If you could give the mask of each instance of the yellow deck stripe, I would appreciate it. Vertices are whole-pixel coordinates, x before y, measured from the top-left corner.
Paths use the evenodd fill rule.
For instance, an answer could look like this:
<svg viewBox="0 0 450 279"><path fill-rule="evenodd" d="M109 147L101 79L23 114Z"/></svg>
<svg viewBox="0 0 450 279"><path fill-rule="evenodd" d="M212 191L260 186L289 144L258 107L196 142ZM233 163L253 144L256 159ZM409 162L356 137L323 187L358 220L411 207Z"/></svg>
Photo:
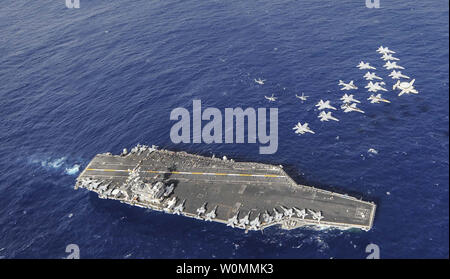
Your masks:
<svg viewBox="0 0 450 279"><path fill-rule="evenodd" d="M207 175L228 176L236 176L257 177L263 177L280 178L284 178L285 176L266 174L244 174L222 173L212 173L196 172L192 172L170 171L162 171L148 170L144 172L148 172L150 173L171 174L176 174L197 175ZM88 168L85 170L90 171L94 171L115 172L129 172L129 170L125 170L105 169L98 169Z"/></svg>

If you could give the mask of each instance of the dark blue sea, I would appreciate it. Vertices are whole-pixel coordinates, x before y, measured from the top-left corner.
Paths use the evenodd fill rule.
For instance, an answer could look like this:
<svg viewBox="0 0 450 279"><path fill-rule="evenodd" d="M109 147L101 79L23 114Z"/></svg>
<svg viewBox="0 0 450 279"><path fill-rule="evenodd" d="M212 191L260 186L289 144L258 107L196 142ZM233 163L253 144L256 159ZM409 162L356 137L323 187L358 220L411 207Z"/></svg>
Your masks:
<svg viewBox="0 0 450 279"><path fill-rule="evenodd" d="M380 9L366 7L365 0L262 0L258 1L144 0L82 0L80 9L67 9L64 0L51 1L2 0L0 11L0 258L66 258L66 245L78 244L81 258L365 258L367 244L378 244L381 258L441 258L449 255L449 1L381 1ZM240 160L283 164L300 183L349 194L378 204L373 229L369 231L317 230L302 228L287 232L276 227L248 233L219 224L155 212L99 198L86 190L73 190L75 179L97 153L110 152L116 154L139 143L208 156L214 154ZM276 154L260 155L258 144L173 144L170 138L170 112L178 106L191 110L193 99L200 99L204 108L279 108L279 145ZM319 122L314 105L322 98L337 106L343 93L337 83L340 79L347 81L354 80L359 89L352 92L366 114L333 112L340 122ZM381 44L395 51L404 74L416 79L414 86L420 93L398 97L391 89L394 82L376 50ZM370 62L385 81L389 92L381 92L392 104L369 104L363 73L355 66L362 60ZM309 123L316 134L296 135L291 128L299 121ZM304 103L294 97L302 92L310 98ZM263 96L278 96L277 102L268 102ZM264 86L254 83L255 78L266 79ZM371 147L379 153L367 152Z"/></svg>

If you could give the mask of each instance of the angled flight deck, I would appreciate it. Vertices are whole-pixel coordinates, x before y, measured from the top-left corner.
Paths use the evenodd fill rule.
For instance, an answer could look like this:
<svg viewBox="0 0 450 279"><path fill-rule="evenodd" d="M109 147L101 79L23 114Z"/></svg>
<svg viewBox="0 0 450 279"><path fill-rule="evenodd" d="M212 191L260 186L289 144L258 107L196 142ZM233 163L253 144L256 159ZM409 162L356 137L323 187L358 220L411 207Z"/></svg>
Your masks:
<svg viewBox="0 0 450 279"><path fill-rule="evenodd" d="M169 213L224 223L230 226L247 230L259 230L274 225L280 225L285 229L292 229L302 226L310 226L333 227L342 229L355 228L369 230L372 226L376 207L374 203L364 201L344 195L296 184L285 172L282 167L260 163L236 162L232 160L205 157L186 153L161 150L145 146L137 146L129 153L125 150L121 155L97 154L77 179L76 188L86 188L97 193L100 198L114 199L133 205Z"/></svg>

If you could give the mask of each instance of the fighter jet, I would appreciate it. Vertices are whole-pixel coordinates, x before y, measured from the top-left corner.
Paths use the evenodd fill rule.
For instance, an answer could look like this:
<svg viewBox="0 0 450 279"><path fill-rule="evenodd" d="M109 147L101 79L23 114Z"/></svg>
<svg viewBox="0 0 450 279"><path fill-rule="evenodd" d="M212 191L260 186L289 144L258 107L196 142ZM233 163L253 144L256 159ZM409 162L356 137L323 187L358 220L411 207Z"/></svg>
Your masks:
<svg viewBox="0 0 450 279"><path fill-rule="evenodd" d="M275 207L273 210L275 214L274 217L275 221L281 221L283 217L283 213L278 212Z"/></svg>
<svg viewBox="0 0 450 279"><path fill-rule="evenodd" d="M268 97L269 96L264 96L265 98L266 99L270 101L271 102L275 102L277 98L273 96L275 95L273 93L272 96Z"/></svg>
<svg viewBox="0 0 450 279"><path fill-rule="evenodd" d="M206 204L208 203L204 203L201 207L196 210L197 214L197 217L202 217L200 216L206 212Z"/></svg>
<svg viewBox="0 0 450 279"><path fill-rule="evenodd" d="M95 181L95 180L91 182L89 186L90 186L91 189L95 189L102 184L102 181Z"/></svg>
<svg viewBox="0 0 450 279"><path fill-rule="evenodd" d="M309 96L305 96L303 92L301 96L298 96L296 93L296 98L300 99L302 102L302 104L305 100L306 101Z"/></svg>
<svg viewBox="0 0 450 279"><path fill-rule="evenodd" d="M319 115L318 117L318 119L319 117L321 122L326 121L332 120L337 121L338 121L340 120L336 118L331 115L331 111L327 112L322 111Z"/></svg>
<svg viewBox="0 0 450 279"><path fill-rule="evenodd" d="M373 103L379 103L381 102L390 103L390 101L383 98L382 98L381 94L377 94L376 96L372 94L367 100L370 100L372 104Z"/></svg>
<svg viewBox="0 0 450 279"><path fill-rule="evenodd" d="M185 199L181 202L183 203L181 203L175 207L174 206L173 212L174 210L174 214L180 215L182 213L184 209L184 205L186 200Z"/></svg>
<svg viewBox="0 0 450 279"><path fill-rule="evenodd" d="M311 130L308 126L308 123L304 123L303 126L299 121L298 124L292 129L296 130L295 133L303 135L304 134L308 132L309 133L315 134L315 132Z"/></svg>
<svg viewBox="0 0 450 279"><path fill-rule="evenodd" d="M208 221L212 221L212 218L213 220L216 216L216 211L218 206L216 204L215 208L205 215L205 220Z"/></svg>
<svg viewBox="0 0 450 279"><path fill-rule="evenodd" d="M110 188L103 193L105 196L109 196L111 194L113 194L111 193L115 190L118 190L116 189Z"/></svg>
<svg viewBox="0 0 450 279"><path fill-rule="evenodd" d="M297 217L304 219L308 214L307 214L305 209L300 210L294 207L294 211L296 212Z"/></svg>
<svg viewBox="0 0 450 279"><path fill-rule="evenodd" d="M267 224L268 224L272 223L273 219L273 217L267 212L269 211L265 211L263 215L263 222Z"/></svg>
<svg viewBox="0 0 450 279"><path fill-rule="evenodd" d="M92 181L90 178L83 178L81 181L81 186L79 187L85 187L89 186Z"/></svg>
<svg viewBox="0 0 450 279"><path fill-rule="evenodd" d="M395 62L388 61L382 66L389 70L396 69L405 69L404 67L397 65L397 63Z"/></svg>
<svg viewBox="0 0 450 279"><path fill-rule="evenodd" d="M368 81L370 82L364 87L369 89L367 90L370 92L376 92L381 90L382 91L389 91L381 86L385 84L384 82L377 82L373 83L372 81Z"/></svg>
<svg viewBox="0 0 450 279"><path fill-rule="evenodd" d="M355 99L354 98L352 94L349 95L345 94L339 99L344 103L351 103L356 102L354 103L359 103L361 102Z"/></svg>
<svg viewBox="0 0 450 279"><path fill-rule="evenodd" d="M366 63L362 61L356 66L360 69L377 69L375 68L376 67L370 66L368 62Z"/></svg>
<svg viewBox="0 0 450 279"><path fill-rule="evenodd" d="M249 217L251 212L249 211L244 217L239 220L239 225L243 227L244 227L249 224Z"/></svg>
<svg viewBox="0 0 450 279"><path fill-rule="evenodd" d="M354 111L362 113L366 113L364 111L356 107L356 103L351 103L353 104L345 104L341 106L341 109L343 109L345 113L351 112Z"/></svg>
<svg viewBox="0 0 450 279"><path fill-rule="evenodd" d="M260 78L256 79L254 79L255 82L261 85L263 85L265 80L263 80Z"/></svg>
<svg viewBox="0 0 450 279"><path fill-rule="evenodd" d="M318 110L329 109L337 110L336 109L336 108L330 105L330 101L328 100L324 102L322 99L314 106L318 107Z"/></svg>
<svg viewBox="0 0 450 279"><path fill-rule="evenodd" d="M389 75L391 77L393 78L391 79L398 79L402 78L409 79L411 78L405 75L403 75L401 71L397 71L393 70Z"/></svg>
<svg viewBox="0 0 450 279"><path fill-rule="evenodd" d="M397 60L401 60L397 58L392 56L392 54L385 54L380 58L383 59L385 61L394 60L399 61Z"/></svg>
<svg viewBox="0 0 450 279"><path fill-rule="evenodd" d="M238 220L239 210L233 217L229 218L227 222L227 226L231 226L233 228L238 224Z"/></svg>
<svg viewBox="0 0 450 279"><path fill-rule="evenodd" d="M289 209L283 206L280 206L284 212L284 216L286 216L290 218L291 217L294 215L293 209L291 208Z"/></svg>
<svg viewBox="0 0 450 279"><path fill-rule="evenodd" d="M171 198L173 199L168 200L167 204L166 209L170 210L175 206L177 199L176 197Z"/></svg>
<svg viewBox="0 0 450 279"><path fill-rule="evenodd" d="M339 85L344 87L340 89L343 90L350 90L357 89L359 88L355 86L353 80L352 80L347 84L342 81L342 80L339 80L338 86Z"/></svg>
<svg viewBox="0 0 450 279"><path fill-rule="evenodd" d="M414 79L409 82L400 82L400 80L398 80L396 84L393 85L393 89L399 89L402 91L397 95L400 96L404 94L418 94L419 92L415 89L413 85L415 81L415 79Z"/></svg>
<svg viewBox="0 0 450 279"><path fill-rule="evenodd" d="M260 215L260 212L257 217L250 222L250 229L254 230L258 230L259 229L261 224L259 219Z"/></svg>
<svg viewBox="0 0 450 279"><path fill-rule="evenodd" d="M98 190L101 192L105 191L110 186L112 182L111 181L106 184L104 184L98 187Z"/></svg>
<svg viewBox="0 0 450 279"><path fill-rule="evenodd" d="M364 77L366 80L370 80L377 79L381 80L383 79L375 74L377 73L371 72L367 72L364 76Z"/></svg>
<svg viewBox="0 0 450 279"><path fill-rule="evenodd" d="M164 193L163 196L166 197L167 197L173 192L174 186L173 182L171 185L166 188Z"/></svg>
<svg viewBox="0 0 450 279"><path fill-rule="evenodd" d="M320 220L324 218L322 215L321 211L318 211L316 212L312 210L308 209L308 210L311 214L313 219L316 220L320 223Z"/></svg>
<svg viewBox="0 0 450 279"><path fill-rule="evenodd" d="M380 46L377 50L378 53L383 54L396 53L393 51L388 49L390 48L386 47Z"/></svg>

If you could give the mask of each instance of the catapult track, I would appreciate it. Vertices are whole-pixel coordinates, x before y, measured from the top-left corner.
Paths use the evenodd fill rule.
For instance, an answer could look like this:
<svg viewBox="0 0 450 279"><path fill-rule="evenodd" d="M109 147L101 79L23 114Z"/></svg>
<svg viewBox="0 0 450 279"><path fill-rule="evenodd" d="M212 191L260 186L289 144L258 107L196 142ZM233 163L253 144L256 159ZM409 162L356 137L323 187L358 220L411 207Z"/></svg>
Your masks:
<svg viewBox="0 0 450 279"><path fill-rule="evenodd" d="M100 198L114 199L132 205L200 219L205 219L230 225L230 219L234 216L243 219L247 214L247 222L240 220L231 226L247 230L263 229L270 226L279 225L285 229L292 229L302 226L332 227L342 229L356 228L368 231L372 227L376 208L375 204L344 195L307 186L296 184L280 166L259 163L237 162L231 160L205 157L186 153L155 149L144 146L139 146L130 153L119 155L97 154L77 179L76 188L86 188L97 193ZM169 195L155 198L155 190L150 188L158 182L163 189L172 188ZM300 210L310 214L294 214ZM198 213L203 206L205 213ZM214 218L207 218L208 212Z"/></svg>

